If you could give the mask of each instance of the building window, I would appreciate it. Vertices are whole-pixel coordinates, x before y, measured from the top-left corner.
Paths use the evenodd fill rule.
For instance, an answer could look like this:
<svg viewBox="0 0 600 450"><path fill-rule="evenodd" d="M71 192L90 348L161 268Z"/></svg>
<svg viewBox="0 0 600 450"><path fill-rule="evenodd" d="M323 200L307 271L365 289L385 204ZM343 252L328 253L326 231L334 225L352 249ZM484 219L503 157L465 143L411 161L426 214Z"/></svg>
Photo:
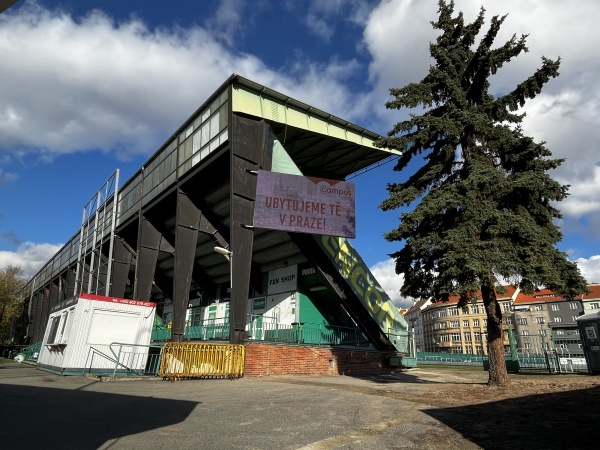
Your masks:
<svg viewBox="0 0 600 450"><path fill-rule="evenodd" d="M477 327L480 326L480 322L479 319L473 319L473 326Z"/></svg>
<svg viewBox="0 0 600 450"><path fill-rule="evenodd" d="M560 309L560 305L556 304L552 304L551 308L553 312L554 311L559 311Z"/></svg>
<svg viewBox="0 0 600 450"><path fill-rule="evenodd" d="M505 318L505 322L507 325L511 325L512 323L512 319L511 317L507 317Z"/></svg>
<svg viewBox="0 0 600 450"><path fill-rule="evenodd" d="M529 330L523 330L521 334L524 336L529 336L530 334Z"/></svg>
<svg viewBox="0 0 600 450"><path fill-rule="evenodd" d="M545 321L543 317L536 317L536 321L538 324L542 324L546 322Z"/></svg>
<svg viewBox="0 0 600 450"><path fill-rule="evenodd" d="M600 309L600 303L594 302L595 303L591 303L590 306L591 309Z"/></svg>
<svg viewBox="0 0 600 450"><path fill-rule="evenodd" d="M528 342L524 343L524 348L526 349L530 349L532 348L532 344Z"/></svg>
<svg viewBox="0 0 600 450"><path fill-rule="evenodd" d="M579 316L572 316L572 321L575 322Z"/></svg>
<svg viewBox="0 0 600 450"><path fill-rule="evenodd" d="M464 327L468 328L469 326L469 320L463 320L463 327Z"/></svg>
<svg viewBox="0 0 600 450"><path fill-rule="evenodd" d="M578 309L578 305L577 302L570 302L569 304L569 308L572 309Z"/></svg>
<svg viewBox="0 0 600 450"><path fill-rule="evenodd" d="M541 305L535 305L534 310L537 311L541 311L543 310L543 306Z"/></svg>
<svg viewBox="0 0 600 450"><path fill-rule="evenodd" d="M450 338L449 340L449 335L445 334L441 336L441 341L444 342L449 342Z"/></svg>
<svg viewBox="0 0 600 450"><path fill-rule="evenodd" d="M509 302L504 302L502 303L503 311L505 312L509 312L511 310L511 306Z"/></svg>
<svg viewBox="0 0 600 450"><path fill-rule="evenodd" d="M482 340L482 336L481 332L474 332L474 340L476 341L480 341Z"/></svg>
<svg viewBox="0 0 600 450"><path fill-rule="evenodd" d="M471 314L478 314L478 306L476 305L472 305L471 308Z"/></svg>
<svg viewBox="0 0 600 450"><path fill-rule="evenodd" d="M464 336L466 342L471 342L472 340L471 332L466 332L465 331Z"/></svg>
<svg viewBox="0 0 600 450"><path fill-rule="evenodd" d="M487 326L487 319L483 319L483 324L486 328Z"/></svg>
<svg viewBox="0 0 600 450"><path fill-rule="evenodd" d="M451 309L450 307L448 311L450 316L455 316L459 314L458 309L457 307L452 307Z"/></svg>
<svg viewBox="0 0 600 450"><path fill-rule="evenodd" d="M518 318L518 324L521 325L527 325L528 321L527 323L527 318Z"/></svg>
<svg viewBox="0 0 600 450"><path fill-rule="evenodd" d="M445 308L443 310L442 308L439 312L440 317L445 317L447 316L447 312Z"/></svg>
<svg viewBox="0 0 600 450"><path fill-rule="evenodd" d="M559 317L554 317L554 322L562 322L562 317L558 316Z"/></svg>
<svg viewBox="0 0 600 450"><path fill-rule="evenodd" d="M546 335L546 330L542 329L540 329L540 333L539 333L540 335L545 337Z"/></svg>
<svg viewBox="0 0 600 450"><path fill-rule="evenodd" d="M454 321L450 321L450 327L453 328L459 328L459 321L457 320L452 320Z"/></svg>
<svg viewBox="0 0 600 450"><path fill-rule="evenodd" d="M460 342L461 341L461 337L460 333L452 333L451 336L452 341L456 341Z"/></svg>

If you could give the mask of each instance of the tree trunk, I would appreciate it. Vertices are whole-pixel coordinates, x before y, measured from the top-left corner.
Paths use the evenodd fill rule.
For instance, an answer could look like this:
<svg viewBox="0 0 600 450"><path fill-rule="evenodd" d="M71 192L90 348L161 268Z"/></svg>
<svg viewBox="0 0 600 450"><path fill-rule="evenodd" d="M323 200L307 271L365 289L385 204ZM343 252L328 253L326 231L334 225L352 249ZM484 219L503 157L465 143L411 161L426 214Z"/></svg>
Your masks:
<svg viewBox="0 0 600 450"><path fill-rule="evenodd" d="M502 324L502 315L499 303L497 301L495 292L493 286L482 285L481 289L484 306L486 310L487 316L488 349L489 369L488 386L499 386L506 385L508 381L504 352Z"/></svg>

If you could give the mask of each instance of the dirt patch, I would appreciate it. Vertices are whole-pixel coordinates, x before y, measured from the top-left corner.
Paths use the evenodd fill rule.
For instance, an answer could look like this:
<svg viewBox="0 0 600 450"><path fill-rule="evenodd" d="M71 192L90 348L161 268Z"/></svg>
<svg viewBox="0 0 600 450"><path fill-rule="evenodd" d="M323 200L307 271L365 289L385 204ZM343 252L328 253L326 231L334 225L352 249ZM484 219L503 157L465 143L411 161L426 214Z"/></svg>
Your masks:
<svg viewBox="0 0 600 450"><path fill-rule="evenodd" d="M502 387L490 387L486 385L487 373L482 370L472 370L420 368L414 370L378 377L335 377L325 378L295 377L291 379L271 380L307 384L311 384L381 396L412 402L418 409L456 431L479 447L487 449L571 449L598 448L600 435L600 377L580 374L551 375L547 374L509 375L509 385Z"/></svg>

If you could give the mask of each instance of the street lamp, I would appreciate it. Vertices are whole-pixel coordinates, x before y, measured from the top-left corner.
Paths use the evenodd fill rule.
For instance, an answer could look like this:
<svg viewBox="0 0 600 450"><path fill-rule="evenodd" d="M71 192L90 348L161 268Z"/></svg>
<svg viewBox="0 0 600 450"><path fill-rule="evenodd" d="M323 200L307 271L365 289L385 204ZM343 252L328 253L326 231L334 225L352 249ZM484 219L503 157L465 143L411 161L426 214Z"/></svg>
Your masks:
<svg viewBox="0 0 600 450"><path fill-rule="evenodd" d="M229 262L231 258L233 256L233 252L232 252L227 249L223 247L217 246L215 246L214 249L215 252L220 254L224 256Z"/></svg>
<svg viewBox="0 0 600 450"><path fill-rule="evenodd" d="M230 289L229 299L230 313L230 343L241 343L236 339L237 334L235 332L235 321L236 315L235 311L236 307L233 300L233 252L223 247L216 246L212 249L217 253L222 255L228 260L230 268L230 281L229 285Z"/></svg>
<svg viewBox="0 0 600 450"><path fill-rule="evenodd" d="M233 287L233 252L223 247L218 246L214 246L214 251L222 255L226 258L230 265L230 303L232 299Z"/></svg>

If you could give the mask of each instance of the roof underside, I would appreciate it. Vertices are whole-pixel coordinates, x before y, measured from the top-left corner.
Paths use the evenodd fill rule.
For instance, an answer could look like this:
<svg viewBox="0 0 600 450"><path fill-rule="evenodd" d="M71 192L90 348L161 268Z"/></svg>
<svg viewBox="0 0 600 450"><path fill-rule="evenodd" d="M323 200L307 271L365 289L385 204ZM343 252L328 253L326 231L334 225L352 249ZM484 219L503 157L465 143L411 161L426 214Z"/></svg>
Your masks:
<svg viewBox="0 0 600 450"><path fill-rule="evenodd" d="M380 136L370 131L331 115L246 79L236 76L232 88L232 108L235 113L262 118L268 122L279 140L304 175L341 179L384 160L397 157L400 153L396 151L376 148L373 144Z"/></svg>

